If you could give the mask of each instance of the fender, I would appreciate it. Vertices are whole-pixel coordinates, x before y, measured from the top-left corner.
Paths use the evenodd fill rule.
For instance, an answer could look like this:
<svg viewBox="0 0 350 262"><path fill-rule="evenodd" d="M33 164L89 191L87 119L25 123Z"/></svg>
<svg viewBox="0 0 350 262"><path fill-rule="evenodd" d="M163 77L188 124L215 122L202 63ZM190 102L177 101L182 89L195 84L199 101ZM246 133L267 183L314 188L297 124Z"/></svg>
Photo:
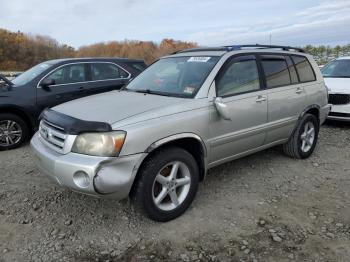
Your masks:
<svg viewBox="0 0 350 262"><path fill-rule="evenodd" d="M305 108L299 116L298 120L300 120L306 113L308 111L311 109L317 109L319 113L320 111L320 106L316 104L312 104L314 105L311 105ZM319 116L318 117L319 119Z"/></svg>
<svg viewBox="0 0 350 262"><path fill-rule="evenodd" d="M294 134L294 133L297 128L299 123L302 118L306 113L308 111L311 109L317 109L319 113L320 111L320 106L316 104L312 104L314 105L311 105L307 107L303 110L299 116L294 128L293 129L292 133L290 134ZM320 114L318 117L318 122L320 122L320 118L319 120Z"/></svg>
<svg viewBox="0 0 350 262"><path fill-rule="evenodd" d="M206 145L200 136L196 134L192 133L180 133L178 134L172 135L161 139L153 143L147 148L145 152L148 153L152 152L152 151L161 146L170 142L186 138L192 138L196 140L201 143L200 144L202 149L203 155L200 166L199 165L200 171L200 179L201 181L205 179L208 168L207 151Z"/></svg>
<svg viewBox="0 0 350 262"><path fill-rule="evenodd" d="M152 143L146 150L145 152L149 153L153 151L155 149L167 143L184 138L193 138L197 140L201 144L203 152L204 152L204 157L208 156L207 155L207 150L205 144L200 136L193 133L181 133L173 135L161 139L157 141Z"/></svg>

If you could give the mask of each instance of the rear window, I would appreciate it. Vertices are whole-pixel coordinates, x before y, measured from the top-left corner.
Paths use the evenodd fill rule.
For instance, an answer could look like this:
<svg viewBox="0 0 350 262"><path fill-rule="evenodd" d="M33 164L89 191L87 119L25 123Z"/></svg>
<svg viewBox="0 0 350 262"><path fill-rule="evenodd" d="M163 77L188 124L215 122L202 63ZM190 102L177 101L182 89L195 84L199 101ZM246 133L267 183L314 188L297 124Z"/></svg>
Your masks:
<svg viewBox="0 0 350 262"><path fill-rule="evenodd" d="M316 79L314 72L310 63L306 57L293 55L292 58L296 67L297 73L298 73L300 82L306 82L315 81Z"/></svg>
<svg viewBox="0 0 350 262"><path fill-rule="evenodd" d="M283 57L271 56L262 56L262 64L265 75L267 88L271 88L275 87L288 85L292 83L291 82L289 72L286 61Z"/></svg>

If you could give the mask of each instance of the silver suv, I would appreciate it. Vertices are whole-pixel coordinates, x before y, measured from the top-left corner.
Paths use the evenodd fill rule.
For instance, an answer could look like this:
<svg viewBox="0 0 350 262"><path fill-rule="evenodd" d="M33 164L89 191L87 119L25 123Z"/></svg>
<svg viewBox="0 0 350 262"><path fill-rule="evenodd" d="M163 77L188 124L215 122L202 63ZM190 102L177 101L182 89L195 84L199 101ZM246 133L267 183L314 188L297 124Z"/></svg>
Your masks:
<svg viewBox="0 0 350 262"><path fill-rule="evenodd" d="M203 180L208 169L221 164L273 146L282 145L283 151L289 156L300 159L309 157L315 149L320 125L325 121L330 109L327 99L327 92L321 73L312 57L298 48L274 46L246 45L214 48L200 48L181 51L162 58L153 64L121 90L88 97L66 103L47 110L41 116L40 128L31 141L31 145L38 162L39 167L59 184L74 191L100 197L110 197L120 199L130 196L138 208L157 221L168 221L181 215L190 205L196 194L199 182Z"/></svg>

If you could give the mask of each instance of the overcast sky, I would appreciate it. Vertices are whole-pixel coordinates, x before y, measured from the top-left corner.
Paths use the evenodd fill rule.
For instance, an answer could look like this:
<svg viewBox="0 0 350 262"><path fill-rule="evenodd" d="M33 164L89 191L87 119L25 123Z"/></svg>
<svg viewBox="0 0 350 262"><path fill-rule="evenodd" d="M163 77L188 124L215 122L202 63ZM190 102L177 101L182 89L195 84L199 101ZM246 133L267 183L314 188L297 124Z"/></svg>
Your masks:
<svg viewBox="0 0 350 262"><path fill-rule="evenodd" d="M269 43L269 35L272 34L272 44L298 45L313 44L327 44L332 45L350 43L350 0L321 1L315 0L295 0L291 1L275 0L248 0L242 1L224 0L79 0L0 0L0 28L15 31L19 30L28 33L46 35L53 37L62 43L77 47L98 42L116 40L146 40L159 41L165 38L173 38L179 40L195 41L201 45L215 45L247 43L258 43L265 44Z"/></svg>

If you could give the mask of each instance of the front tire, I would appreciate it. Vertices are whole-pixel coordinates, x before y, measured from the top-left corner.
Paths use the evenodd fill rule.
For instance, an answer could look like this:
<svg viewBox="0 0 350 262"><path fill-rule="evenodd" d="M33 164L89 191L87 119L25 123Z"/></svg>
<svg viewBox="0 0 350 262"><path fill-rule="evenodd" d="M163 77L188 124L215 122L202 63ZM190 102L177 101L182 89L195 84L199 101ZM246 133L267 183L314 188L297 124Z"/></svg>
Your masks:
<svg viewBox="0 0 350 262"><path fill-rule="evenodd" d="M25 121L20 117L14 114L6 113L0 115L0 151L13 149L19 147L22 143L26 141L29 136L29 130L27 125Z"/></svg>
<svg viewBox="0 0 350 262"><path fill-rule="evenodd" d="M316 146L318 138L319 128L319 123L317 119L314 115L310 114L305 114L299 122L297 127L294 131L287 143L283 145L283 150L285 154L293 158L300 159L304 159L309 157L313 152Z"/></svg>
<svg viewBox="0 0 350 262"><path fill-rule="evenodd" d="M199 173L198 166L194 158L190 153L183 149L175 147L161 149L155 153L142 165L139 176L133 196L134 203L138 208L145 213L152 219L156 221L163 222L169 221L176 218L185 212L192 202L197 192L199 180Z"/></svg>

